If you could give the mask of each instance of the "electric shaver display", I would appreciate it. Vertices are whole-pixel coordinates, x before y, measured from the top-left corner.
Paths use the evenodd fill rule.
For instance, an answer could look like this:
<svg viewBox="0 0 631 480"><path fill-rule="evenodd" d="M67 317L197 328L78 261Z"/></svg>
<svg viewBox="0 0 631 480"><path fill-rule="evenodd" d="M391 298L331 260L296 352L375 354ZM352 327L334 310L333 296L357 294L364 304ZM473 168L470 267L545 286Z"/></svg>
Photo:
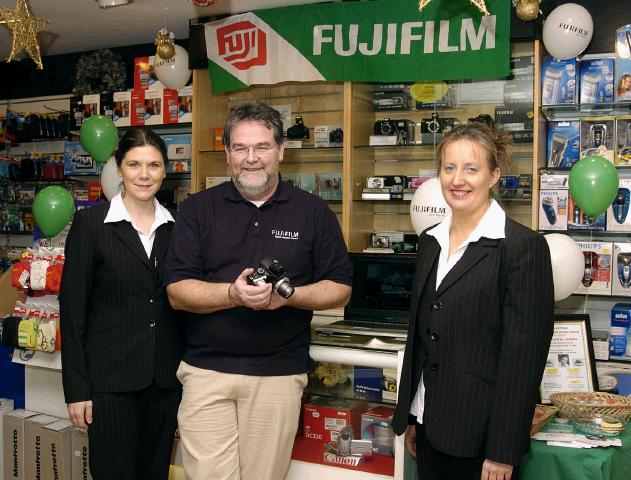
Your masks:
<svg viewBox="0 0 631 480"><path fill-rule="evenodd" d="M614 159L613 152L614 154L614 122L613 118L604 118L595 118L583 119L580 123L581 146L580 157L583 158L587 156L600 156L613 163Z"/></svg>
<svg viewBox="0 0 631 480"><path fill-rule="evenodd" d="M580 148L580 122L575 120L568 121L548 122L547 143L547 166L555 168L560 167L571 167L579 160Z"/></svg>
<svg viewBox="0 0 631 480"><path fill-rule="evenodd" d="M542 207L543 209L549 224L552 225L556 224L557 220L555 209L555 200L551 197L544 197L542 200Z"/></svg>
<svg viewBox="0 0 631 480"><path fill-rule="evenodd" d="M567 206L568 198L568 191L562 189L544 190L540 190L539 213L539 230L565 231L568 227L568 210Z"/></svg>
<svg viewBox="0 0 631 480"><path fill-rule="evenodd" d="M620 284L623 288L627 289L631 287L631 252L626 252L622 253L619 253L617 257L617 263L618 279Z"/></svg>
<svg viewBox="0 0 631 480"><path fill-rule="evenodd" d="M625 188L619 188L618 193L612 203L612 207L613 213L615 219L618 224L622 224L625 222L629 209L630 197L630 193L629 189Z"/></svg>
<svg viewBox="0 0 631 480"><path fill-rule="evenodd" d="M614 243L613 248L613 259L615 263L613 266L614 270L612 277L612 295L631 296L631 243Z"/></svg>
<svg viewBox="0 0 631 480"><path fill-rule="evenodd" d="M542 99L542 105L572 104L576 103L577 79L577 63L576 58L564 60L559 60L549 56L544 56L542 63L541 85Z"/></svg>
<svg viewBox="0 0 631 480"><path fill-rule="evenodd" d="M631 178L620 178L617 193L607 211L607 231L616 232L627 232L631 231L631 216L630 212L631 202Z"/></svg>
<svg viewBox="0 0 631 480"><path fill-rule="evenodd" d="M585 73L582 78L581 88L580 103L596 103L600 100L597 97L599 88L599 84L600 76L594 73Z"/></svg>
<svg viewBox="0 0 631 480"><path fill-rule="evenodd" d="M612 57L585 58L579 63L580 77L580 104L610 103L613 101L614 85L614 60Z"/></svg>
<svg viewBox="0 0 631 480"><path fill-rule="evenodd" d="M607 131L607 126L604 124L595 124L590 126L589 136L590 140L590 144L591 148L597 148L604 144Z"/></svg>
<svg viewBox="0 0 631 480"><path fill-rule="evenodd" d="M616 123L615 160L614 159L616 165L631 165L631 117L620 117L616 119ZM631 87L631 74L629 74L630 89Z"/></svg>
<svg viewBox="0 0 631 480"><path fill-rule="evenodd" d="M584 274L582 280L582 284L586 287L590 287L593 282L593 265L595 254L592 252L583 252L584 256Z"/></svg>
<svg viewBox="0 0 631 480"><path fill-rule="evenodd" d="M611 294L612 266L612 256L613 244L610 242L580 242L576 242L583 251L584 263L584 267L583 276L579 285L575 291L577 293L604 294L607 295Z"/></svg>
<svg viewBox="0 0 631 480"><path fill-rule="evenodd" d="M564 156L568 143L568 138L561 135L554 134L552 138L552 144L551 142L549 161L548 166L553 167L561 167Z"/></svg>

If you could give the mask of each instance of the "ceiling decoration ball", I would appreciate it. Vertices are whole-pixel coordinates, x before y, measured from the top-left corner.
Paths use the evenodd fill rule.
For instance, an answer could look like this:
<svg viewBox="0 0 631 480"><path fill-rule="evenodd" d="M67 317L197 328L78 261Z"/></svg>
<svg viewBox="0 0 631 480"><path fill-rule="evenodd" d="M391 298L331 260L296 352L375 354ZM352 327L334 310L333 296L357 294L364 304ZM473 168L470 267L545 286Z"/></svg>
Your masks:
<svg viewBox="0 0 631 480"><path fill-rule="evenodd" d="M211 6L215 4L216 0L190 0L191 3L196 6L201 7L206 7Z"/></svg>
<svg viewBox="0 0 631 480"><path fill-rule="evenodd" d="M469 0L469 2L478 8L482 14L486 16L490 14L486 6L485 0ZM419 0L418 11L422 12L427 5L431 3L432 0ZM190 0L193 1L195 0Z"/></svg>
<svg viewBox="0 0 631 480"><path fill-rule="evenodd" d="M531 21L537 18L540 12L539 7L541 0L512 0L513 6L515 7L518 18L524 21Z"/></svg>
<svg viewBox="0 0 631 480"><path fill-rule="evenodd" d="M175 53L174 40L174 36L173 32L168 32L164 27L158 31L154 44L157 46L156 53L159 57L166 60L172 57Z"/></svg>

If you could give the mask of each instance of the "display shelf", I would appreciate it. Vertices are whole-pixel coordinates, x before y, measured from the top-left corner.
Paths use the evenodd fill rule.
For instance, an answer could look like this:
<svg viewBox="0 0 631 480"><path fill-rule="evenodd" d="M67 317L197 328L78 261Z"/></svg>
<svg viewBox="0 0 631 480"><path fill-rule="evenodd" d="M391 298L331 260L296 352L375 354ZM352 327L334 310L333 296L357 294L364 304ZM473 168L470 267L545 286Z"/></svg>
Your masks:
<svg viewBox="0 0 631 480"><path fill-rule="evenodd" d="M631 112L631 101L624 101L624 102L593 104L574 104L552 105L545 105L541 107L546 119L550 121L556 120L573 119L589 116L612 116L629 115Z"/></svg>

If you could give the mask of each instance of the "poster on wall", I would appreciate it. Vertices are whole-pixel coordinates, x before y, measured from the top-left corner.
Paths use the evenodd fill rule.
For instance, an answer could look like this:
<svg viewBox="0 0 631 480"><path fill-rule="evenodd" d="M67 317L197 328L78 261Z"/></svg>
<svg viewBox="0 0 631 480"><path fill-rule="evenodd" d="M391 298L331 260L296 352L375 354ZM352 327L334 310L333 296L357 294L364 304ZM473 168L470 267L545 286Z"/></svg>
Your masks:
<svg viewBox="0 0 631 480"><path fill-rule="evenodd" d="M541 403L551 403L550 395L554 393L567 392L592 392L598 390L598 384L592 340L589 315L556 315L554 322L554 331L540 388Z"/></svg>
<svg viewBox="0 0 631 480"><path fill-rule="evenodd" d="M507 77L510 72L510 3L503 0L485 0L490 15L485 16L469 1L434 0L419 13L417 0L398 0L394 9L391 0L376 0L369 2L341 2L305 5L259 10L229 17L205 24L205 41L213 93L220 93L258 84L266 85L289 81L323 81L395 82L436 81Z"/></svg>

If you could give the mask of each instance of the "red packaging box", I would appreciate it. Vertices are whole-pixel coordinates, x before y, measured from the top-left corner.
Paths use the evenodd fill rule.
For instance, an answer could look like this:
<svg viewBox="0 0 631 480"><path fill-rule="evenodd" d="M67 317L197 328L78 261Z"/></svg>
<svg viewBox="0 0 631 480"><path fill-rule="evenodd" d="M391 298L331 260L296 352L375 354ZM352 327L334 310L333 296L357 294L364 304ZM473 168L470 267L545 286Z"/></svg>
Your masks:
<svg viewBox="0 0 631 480"><path fill-rule="evenodd" d="M165 88L163 91L163 115L162 124L178 124L178 92L177 90Z"/></svg>
<svg viewBox="0 0 631 480"><path fill-rule="evenodd" d="M145 124L145 111L144 94L144 90L134 90L131 94L131 103L130 126L141 126Z"/></svg>
<svg viewBox="0 0 631 480"><path fill-rule="evenodd" d="M137 90L144 89L148 89L150 85L150 77L151 75L149 61L149 57L148 56L144 57L138 57L134 59L134 89Z"/></svg>
<svg viewBox="0 0 631 480"><path fill-rule="evenodd" d="M88 185L88 200L91 201L95 201L101 199L102 189L101 185L99 181L94 181L96 182L89 182Z"/></svg>
<svg viewBox="0 0 631 480"><path fill-rule="evenodd" d="M361 426L361 415L366 409L368 405L367 402L352 400L344 401L326 397L319 397L314 400L304 405L303 426L303 434L305 438L326 442L336 442L339 431L346 426L352 426L354 432L356 432L358 439Z"/></svg>

